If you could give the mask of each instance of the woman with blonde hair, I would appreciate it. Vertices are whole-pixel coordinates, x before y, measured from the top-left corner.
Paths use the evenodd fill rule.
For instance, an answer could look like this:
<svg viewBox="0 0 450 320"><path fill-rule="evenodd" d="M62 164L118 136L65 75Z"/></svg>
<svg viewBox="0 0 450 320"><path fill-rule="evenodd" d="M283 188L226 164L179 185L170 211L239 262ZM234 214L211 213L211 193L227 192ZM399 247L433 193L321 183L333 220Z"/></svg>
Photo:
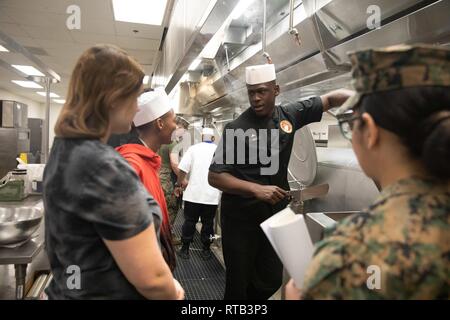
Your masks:
<svg viewBox="0 0 450 320"><path fill-rule="evenodd" d="M46 291L50 299L183 299L184 291L174 278L164 260L157 240L162 219L161 211L153 197L149 195L132 168L114 149L105 144L110 135L128 132L137 109L137 98L142 91L143 71L139 64L124 51L112 45L98 45L85 51L76 64L71 77L67 99L55 126L56 135L44 175L44 202L46 213L46 247L54 278Z"/></svg>

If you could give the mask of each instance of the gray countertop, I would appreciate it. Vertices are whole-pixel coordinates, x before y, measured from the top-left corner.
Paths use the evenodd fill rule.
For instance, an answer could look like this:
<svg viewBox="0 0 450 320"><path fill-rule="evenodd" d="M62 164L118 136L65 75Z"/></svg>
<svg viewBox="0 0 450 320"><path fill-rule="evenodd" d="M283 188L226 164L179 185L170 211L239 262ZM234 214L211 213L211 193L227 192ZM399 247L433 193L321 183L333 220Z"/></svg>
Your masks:
<svg viewBox="0 0 450 320"><path fill-rule="evenodd" d="M13 248L0 247L0 265L9 264L27 264L31 262L39 253L43 249L45 235L44 234L44 217L37 232L33 235L34 237L23 245ZM32 195L19 202L0 202L0 207L16 207L43 206L42 199L42 195Z"/></svg>
<svg viewBox="0 0 450 320"><path fill-rule="evenodd" d="M26 207L40 205L42 204L42 195L30 195L21 201L0 201L0 207Z"/></svg>

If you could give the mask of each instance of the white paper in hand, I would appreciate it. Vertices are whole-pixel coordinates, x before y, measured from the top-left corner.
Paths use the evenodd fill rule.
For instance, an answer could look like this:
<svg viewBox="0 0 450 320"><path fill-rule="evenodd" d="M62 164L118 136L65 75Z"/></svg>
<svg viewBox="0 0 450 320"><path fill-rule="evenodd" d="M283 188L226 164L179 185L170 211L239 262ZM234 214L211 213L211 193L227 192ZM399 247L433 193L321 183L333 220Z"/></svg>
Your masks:
<svg viewBox="0 0 450 320"><path fill-rule="evenodd" d="M289 274L294 280L295 284L298 288L302 288L304 275L313 254L314 247L309 234L303 215L295 213L288 207L265 221L260 225Z"/></svg>

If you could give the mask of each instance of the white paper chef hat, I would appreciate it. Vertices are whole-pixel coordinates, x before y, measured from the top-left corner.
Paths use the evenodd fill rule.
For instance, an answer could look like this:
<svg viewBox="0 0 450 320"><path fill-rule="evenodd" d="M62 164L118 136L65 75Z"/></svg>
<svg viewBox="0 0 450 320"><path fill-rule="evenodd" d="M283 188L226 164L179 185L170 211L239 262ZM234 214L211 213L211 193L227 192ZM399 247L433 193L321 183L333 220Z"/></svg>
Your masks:
<svg viewBox="0 0 450 320"><path fill-rule="evenodd" d="M213 136L214 134L214 130L211 128L203 128L202 131L202 135L206 135Z"/></svg>
<svg viewBox="0 0 450 320"><path fill-rule="evenodd" d="M250 85L252 85L264 83L272 81L276 79L275 66L272 64L264 64L262 65L257 65L246 67L246 83Z"/></svg>
<svg viewBox="0 0 450 320"><path fill-rule="evenodd" d="M214 130L211 128L203 128L202 131L202 141L213 141L214 134Z"/></svg>
<svg viewBox="0 0 450 320"><path fill-rule="evenodd" d="M136 127L146 124L162 116L168 112L172 109L170 101L165 91L160 89L156 89L155 91L147 92L140 95L138 99L138 111L135 116L133 121Z"/></svg>

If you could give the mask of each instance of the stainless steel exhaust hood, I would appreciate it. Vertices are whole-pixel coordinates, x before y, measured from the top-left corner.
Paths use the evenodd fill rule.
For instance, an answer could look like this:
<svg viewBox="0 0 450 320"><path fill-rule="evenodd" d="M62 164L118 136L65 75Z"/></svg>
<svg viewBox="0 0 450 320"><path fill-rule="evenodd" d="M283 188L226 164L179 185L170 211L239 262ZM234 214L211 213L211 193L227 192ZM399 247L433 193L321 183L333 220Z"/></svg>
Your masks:
<svg viewBox="0 0 450 320"><path fill-rule="evenodd" d="M267 33L267 50L276 66L277 80L283 92L278 99L300 98L305 95L320 94L322 90L349 84L348 73L351 67L346 53L359 49L397 44L422 42L440 44L450 43L450 23L448 17L450 10L450 0L432 1L408 0L333 0L316 10L323 1L305 0L300 4L296 2L294 18L297 22L294 26L298 31L301 43L297 44L289 33L289 1L277 1L278 7L272 6L269 11ZM225 32L224 40L213 60L203 66L209 67L196 83L182 84L182 88L190 87L190 90L181 89L180 100L183 113L208 113L217 108L245 108L248 104L244 80L245 66L266 63L261 54L261 11L257 6L259 0L253 3L251 13L259 14L258 18L245 16L231 22ZM376 4L381 10L381 23L378 29L371 30L367 26L370 15L368 7ZM220 10L221 1L218 1L214 10ZM192 48L195 52L199 52L201 48Z"/></svg>

